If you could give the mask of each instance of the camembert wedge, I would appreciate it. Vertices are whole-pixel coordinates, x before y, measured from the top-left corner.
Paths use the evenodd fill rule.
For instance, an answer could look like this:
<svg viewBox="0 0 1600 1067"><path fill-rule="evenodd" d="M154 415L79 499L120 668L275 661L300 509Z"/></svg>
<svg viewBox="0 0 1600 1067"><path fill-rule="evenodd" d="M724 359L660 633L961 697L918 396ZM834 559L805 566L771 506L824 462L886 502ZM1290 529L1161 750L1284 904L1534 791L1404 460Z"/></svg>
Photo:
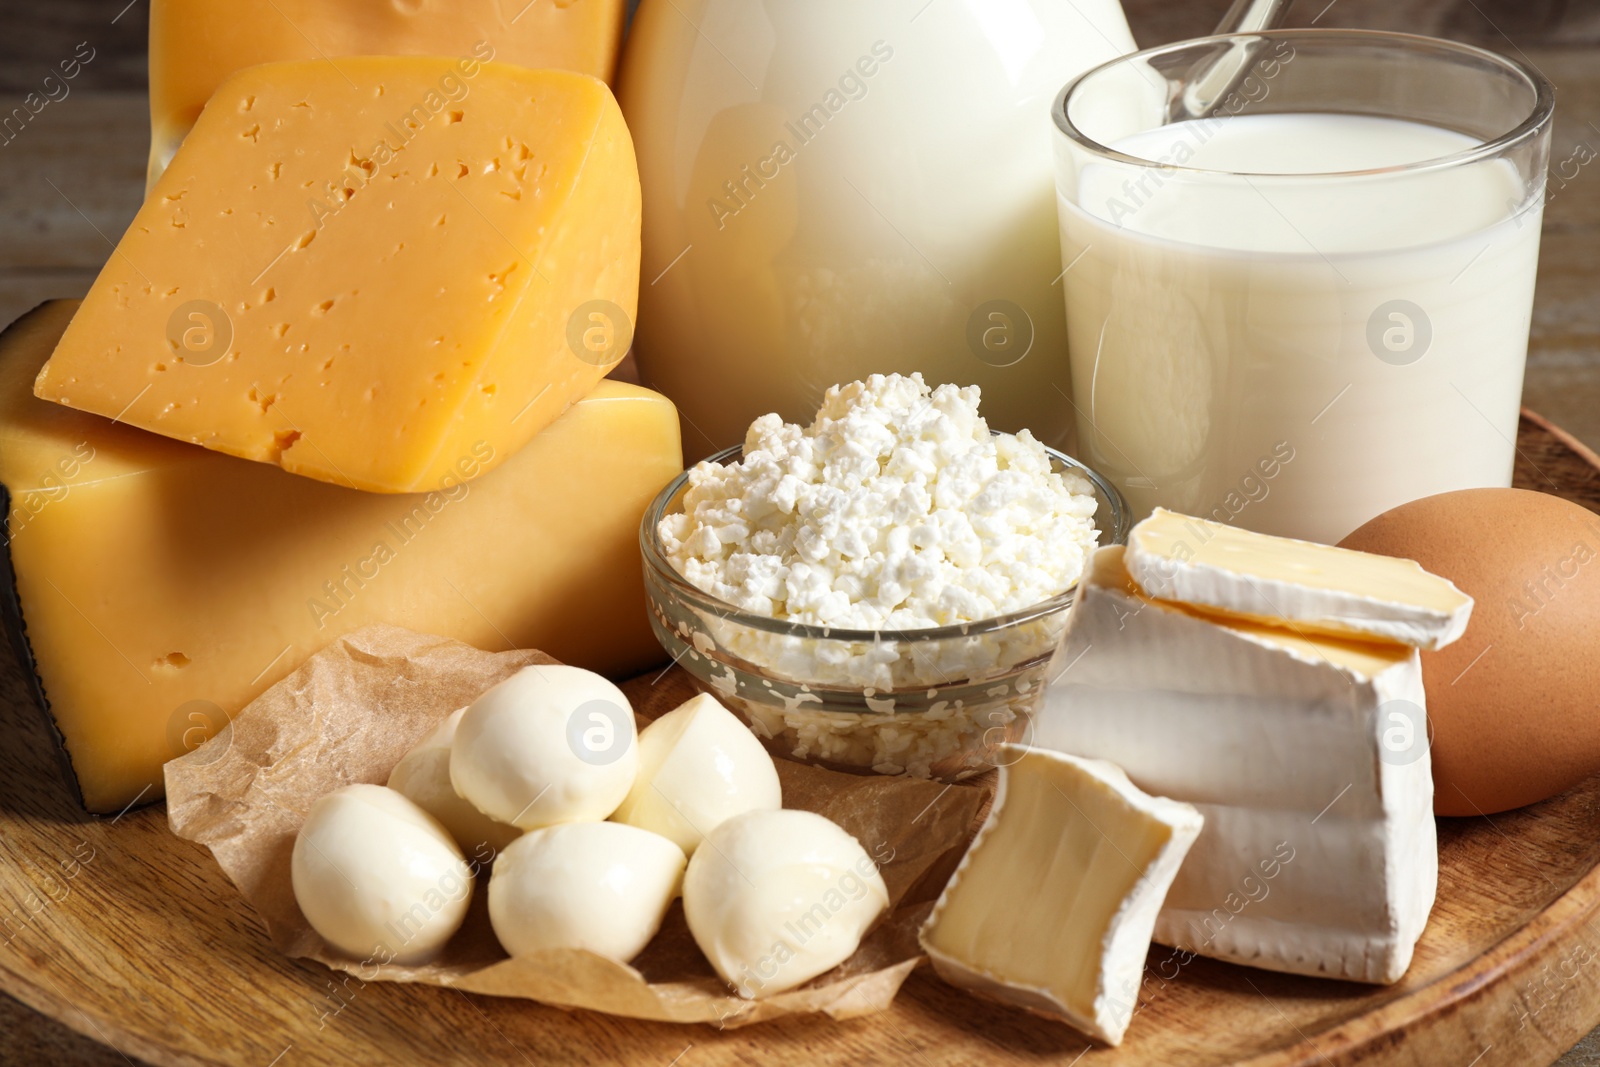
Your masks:
<svg viewBox="0 0 1600 1067"><path fill-rule="evenodd" d="M1214 522L1159 509L1130 532L1126 556L1127 571L1145 595L1218 613L1312 633L1394 642L1433 651L1453 642L1464 633L1474 601L1446 579L1429 573L1413 561L1256 533Z"/></svg>
<svg viewBox="0 0 1600 1067"><path fill-rule="evenodd" d="M1214 616L1144 596L1125 570L1122 546L1099 549L1083 583L1035 727L1035 744L1120 765L1139 788L1194 804L1206 824L1167 896L1155 929L1156 941L1205 956L1285 972L1376 983L1393 983L1405 973L1432 906L1437 882L1437 854L1420 653L1403 645L1353 641Z"/></svg>
<svg viewBox="0 0 1600 1067"><path fill-rule="evenodd" d="M1134 1012L1156 915L1202 825L1202 815L1191 805L1144 794L1113 764L1037 749L1006 745L993 809L921 931L920 942L943 979L987 996L1064 1020L1111 1046L1120 1043Z"/></svg>

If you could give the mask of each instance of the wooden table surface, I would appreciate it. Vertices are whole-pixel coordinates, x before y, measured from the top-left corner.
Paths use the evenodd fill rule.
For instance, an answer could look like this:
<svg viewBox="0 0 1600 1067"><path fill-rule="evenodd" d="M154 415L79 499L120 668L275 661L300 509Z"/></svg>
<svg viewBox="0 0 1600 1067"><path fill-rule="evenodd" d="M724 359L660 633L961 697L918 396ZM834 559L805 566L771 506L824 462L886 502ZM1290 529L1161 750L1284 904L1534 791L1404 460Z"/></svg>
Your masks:
<svg viewBox="0 0 1600 1067"><path fill-rule="evenodd" d="M14 138L0 142L0 323L7 322L45 298L83 295L141 201L148 131L144 89L144 31L149 9L143 0L50 0L46 5L0 0L0 114L7 114L83 41L95 50L67 97L49 104ZM1393 29L1462 39L1517 56L1541 70L1557 89L1557 115L1524 402L1600 450L1600 85L1600 3L1558 0L1301 0L1291 9L1290 23ZM128 1057L0 996L0 1064L134 1064ZM1145 46L1208 32L1228 5L1227 0L1123 0L1138 40ZM1600 1067L1600 1030L1563 1057L1558 1067Z"/></svg>

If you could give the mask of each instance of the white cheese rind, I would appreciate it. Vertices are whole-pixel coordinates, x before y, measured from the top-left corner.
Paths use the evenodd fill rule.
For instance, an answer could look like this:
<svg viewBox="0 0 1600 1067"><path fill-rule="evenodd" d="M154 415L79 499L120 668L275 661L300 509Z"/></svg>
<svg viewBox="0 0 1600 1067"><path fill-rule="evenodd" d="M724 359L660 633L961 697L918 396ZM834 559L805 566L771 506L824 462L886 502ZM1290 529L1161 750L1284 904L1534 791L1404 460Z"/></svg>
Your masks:
<svg viewBox="0 0 1600 1067"><path fill-rule="evenodd" d="M939 976L949 982L991 998L1066 1021L1095 1038L1113 1046L1120 1043L1134 1013L1144 966L1157 916L1167 891L1202 827L1202 816L1193 806L1143 793L1115 765L1044 750L1005 746L1011 760L1002 766L994 804L985 822L918 935ZM942 949L938 943L940 922L947 921L951 901L964 892L982 892L966 878L975 863L1005 862L1008 857L989 858L981 848L1011 815L1010 800L1017 775L1069 774L1103 785L1125 806L1125 815L1165 829L1167 837L1127 890L1109 918L1091 906L1078 906L1094 897L1087 884L1094 870L1051 867L1052 881L1027 887L1029 895L983 902L983 910L1014 924L1006 953L1018 951L1021 940L1043 937L1045 924L1105 923L1091 998L1075 1003L1065 991L1019 977L1030 965L1018 962L1005 974L1010 961L984 964ZM1117 839L1099 830L1069 795L1056 786L1061 808L1051 820L1030 820L1025 830L1036 837L1039 852L1049 855L1055 841L1071 823L1088 824L1121 854ZM1062 985L1072 984L1068 975L1058 974Z"/></svg>
<svg viewBox="0 0 1600 1067"><path fill-rule="evenodd" d="M1426 650L1437 650L1457 640L1465 631L1474 601L1447 580L1426 572L1418 563L1301 541L1258 534L1159 509L1130 532L1126 555L1127 571L1145 595L1260 622L1292 625L1306 631L1390 641ZM1268 554L1287 566L1265 568L1260 563Z"/></svg>
<svg viewBox="0 0 1600 1067"><path fill-rule="evenodd" d="M1156 941L1199 954L1278 971L1377 983L1396 982L1405 972L1434 900L1438 868L1431 772L1425 741L1385 751L1384 733L1406 725L1394 715L1411 715L1410 726L1425 738L1424 698L1418 652L1410 649L1304 637L1210 619L1139 596L1121 566L1121 548L1099 552L1083 585L1035 726L1035 744L1118 763L1141 789L1194 803L1207 823L1173 885L1155 928Z"/></svg>

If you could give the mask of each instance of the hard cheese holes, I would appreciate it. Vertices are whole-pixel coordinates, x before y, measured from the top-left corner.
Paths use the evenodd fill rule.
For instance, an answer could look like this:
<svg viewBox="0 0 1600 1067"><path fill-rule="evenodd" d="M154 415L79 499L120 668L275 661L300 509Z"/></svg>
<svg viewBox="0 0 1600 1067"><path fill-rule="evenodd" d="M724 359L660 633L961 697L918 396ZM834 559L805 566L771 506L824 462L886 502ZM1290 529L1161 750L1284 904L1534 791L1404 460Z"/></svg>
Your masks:
<svg viewBox="0 0 1600 1067"><path fill-rule="evenodd" d="M316 650L342 635L381 621L486 647L543 648L568 663L619 674L642 670L661 656L648 625L637 549L638 519L658 489L683 468L676 412L664 397L621 383L603 382L525 447L480 478L490 448L464 457L449 488L418 495L376 495L288 475L36 399L30 385L73 311L73 303L58 301L26 317L0 338L0 481L12 494L8 544L37 673L90 810L115 812L137 796L160 797L162 763L192 747ZM287 458L312 446L290 430L281 441Z"/></svg>
<svg viewBox="0 0 1600 1067"><path fill-rule="evenodd" d="M570 326L581 309L601 301L630 322L636 306L639 262L639 192L631 140L606 86L585 76L442 59L386 57L272 65L243 72L221 88L108 263L37 385L38 396L334 484L386 493L435 489L474 448L487 445L500 463L591 388L623 352L601 361L573 349ZM167 224L178 206L186 221L181 231Z"/></svg>

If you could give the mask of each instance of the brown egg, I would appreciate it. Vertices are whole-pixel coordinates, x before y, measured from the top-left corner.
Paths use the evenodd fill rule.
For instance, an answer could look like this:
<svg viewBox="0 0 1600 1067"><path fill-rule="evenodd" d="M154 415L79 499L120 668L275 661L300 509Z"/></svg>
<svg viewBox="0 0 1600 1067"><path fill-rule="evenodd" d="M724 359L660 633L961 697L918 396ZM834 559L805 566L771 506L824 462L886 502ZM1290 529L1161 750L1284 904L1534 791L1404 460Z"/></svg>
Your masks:
<svg viewBox="0 0 1600 1067"><path fill-rule="evenodd" d="M1435 812L1444 815L1487 815L1548 798L1600 769L1600 515L1552 495L1513 489L1477 489L1436 495L1398 507L1369 522L1341 542L1344 547L1417 560L1428 570L1449 579L1476 600L1467 631L1459 641L1439 651L1422 653L1435 782Z"/></svg>

